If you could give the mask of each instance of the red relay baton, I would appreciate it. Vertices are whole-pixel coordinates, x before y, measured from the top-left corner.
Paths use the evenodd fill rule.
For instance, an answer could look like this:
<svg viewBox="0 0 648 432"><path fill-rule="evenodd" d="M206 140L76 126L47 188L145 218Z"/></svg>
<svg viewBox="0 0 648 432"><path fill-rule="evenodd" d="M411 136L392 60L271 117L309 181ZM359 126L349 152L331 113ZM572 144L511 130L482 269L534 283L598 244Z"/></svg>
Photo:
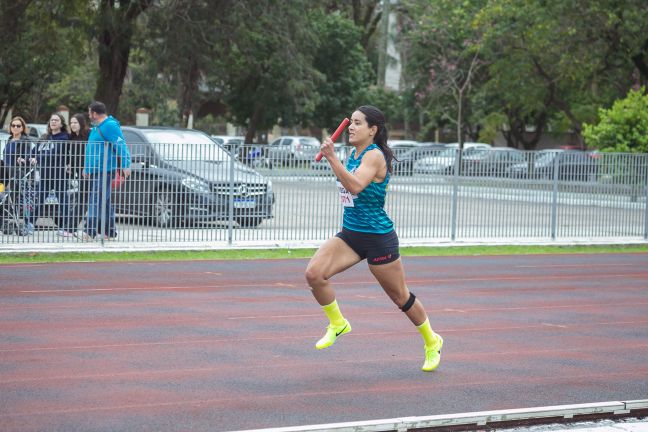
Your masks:
<svg viewBox="0 0 648 432"><path fill-rule="evenodd" d="M349 118L344 118L344 119L340 124L336 130L331 136L331 139L334 143L336 140L342 132L350 122ZM316 155L315 160L319 162L322 158L323 156L321 152L321 151Z"/></svg>

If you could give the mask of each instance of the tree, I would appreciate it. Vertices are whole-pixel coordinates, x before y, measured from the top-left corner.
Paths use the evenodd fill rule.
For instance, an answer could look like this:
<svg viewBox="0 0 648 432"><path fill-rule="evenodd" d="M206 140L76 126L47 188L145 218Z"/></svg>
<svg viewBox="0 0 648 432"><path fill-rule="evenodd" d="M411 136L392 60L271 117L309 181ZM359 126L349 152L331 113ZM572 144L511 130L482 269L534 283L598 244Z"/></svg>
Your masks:
<svg viewBox="0 0 648 432"><path fill-rule="evenodd" d="M223 54L219 76L224 100L229 109L229 116L235 124L247 125L246 141L250 142L258 130L266 130L277 124L285 126L304 125L311 116L318 102L316 87L323 77L312 65L313 49L317 41L311 26L309 11L310 2L303 0L288 2L276 0L248 0L235 2L228 16L223 18L226 26L231 30L231 42Z"/></svg>
<svg viewBox="0 0 648 432"><path fill-rule="evenodd" d="M27 98L35 88L41 88L45 83L49 82L68 66L74 47L79 41L79 30L69 25L70 21L66 13L75 6L80 11L84 11L83 3L70 0L63 1L31 0L0 0L0 83L0 109L4 106L8 109L0 111L0 124L4 121L10 109L19 107L28 112ZM38 112L33 112L26 116L34 118Z"/></svg>
<svg viewBox="0 0 648 432"><path fill-rule="evenodd" d="M648 57L648 14L639 0L614 1L598 0L582 3L551 0L541 3L531 1L493 0L479 12L476 23L484 34L483 51L490 62L488 79L484 89L495 104L491 105L492 110L498 109L508 117L508 128L502 130L510 145L532 149L549 126L566 125L567 129L580 136L583 121L593 121L598 106L604 105L624 94L633 83L633 73ZM535 132L527 133L530 125Z"/></svg>
<svg viewBox="0 0 648 432"><path fill-rule="evenodd" d="M150 54L157 68L157 74L174 83L176 90L175 96L179 108L178 119L181 126L187 127L190 116L196 114L200 102L212 92L210 87L207 92L198 89L212 81L219 82L218 77L214 80L213 71L220 72L214 66L229 42L230 29L226 28L221 18L228 15L231 2L224 0L219 1L193 0L169 0L153 10L147 15L145 36L139 43L144 51Z"/></svg>
<svg viewBox="0 0 648 432"><path fill-rule="evenodd" d="M375 76L372 67L363 51L361 43L361 30L338 12L318 15L312 18L312 29L318 35L319 41L314 55L313 66L322 76L322 80L317 87L318 101L314 109L311 121L314 126L326 129L334 128L341 119L350 115L350 111L360 104L364 95L362 91L375 81Z"/></svg>
<svg viewBox="0 0 648 432"><path fill-rule="evenodd" d="M121 0L117 3L113 0L100 0L98 6L95 19L95 27L91 30L98 40L99 62L99 73L95 95L95 99L104 102L109 112L114 114L118 113L119 102L126 74L134 35L136 31L136 19L153 4L155 0Z"/></svg>
<svg viewBox="0 0 648 432"><path fill-rule="evenodd" d="M355 25L361 32L360 40L360 44L364 49L366 53L370 53L372 46L372 42L373 38L376 33L382 17L382 11L381 4L384 0L353 0L350 2L347 0L329 0L324 8L327 13L333 13L340 12L347 18L351 19Z"/></svg>
<svg viewBox="0 0 648 432"><path fill-rule="evenodd" d="M588 145L601 150L616 152L648 153L648 97L645 86L638 90L632 90L627 94L626 98L615 101L610 109L600 108L599 113L599 121L595 124L584 124L583 134Z"/></svg>
<svg viewBox="0 0 648 432"><path fill-rule="evenodd" d="M470 123L476 120L470 118L471 110L470 94L477 75L484 64L480 51L480 34L474 30L471 24L472 17L478 12L482 1L464 2L457 6L455 1L443 0L433 2L413 0L405 2L404 10L407 18L404 37L409 55L407 67L408 81L414 82L414 91L420 104L428 107L428 111L435 117L438 125L448 122L454 123L457 131L457 140L462 144L465 129L471 129Z"/></svg>

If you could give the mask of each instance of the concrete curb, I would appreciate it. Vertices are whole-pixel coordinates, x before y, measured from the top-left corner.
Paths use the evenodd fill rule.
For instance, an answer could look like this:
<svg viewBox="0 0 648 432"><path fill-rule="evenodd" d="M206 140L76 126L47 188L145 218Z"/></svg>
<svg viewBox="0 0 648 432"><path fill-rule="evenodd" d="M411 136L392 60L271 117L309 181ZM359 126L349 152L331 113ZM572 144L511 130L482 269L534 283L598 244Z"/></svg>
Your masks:
<svg viewBox="0 0 648 432"><path fill-rule="evenodd" d="M439 429L448 430L453 428L467 430L489 427L508 427L527 421L538 425L538 420L546 419L548 424L568 420L577 422L579 417L600 416L604 418L612 418L616 416L624 416L636 412L648 412L648 399L631 401L614 401L595 403L552 406L516 409L415 417L408 417L365 421L263 429L240 431L238 432L322 432L326 431L343 432L415 431L420 429L431 430Z"/></svg>

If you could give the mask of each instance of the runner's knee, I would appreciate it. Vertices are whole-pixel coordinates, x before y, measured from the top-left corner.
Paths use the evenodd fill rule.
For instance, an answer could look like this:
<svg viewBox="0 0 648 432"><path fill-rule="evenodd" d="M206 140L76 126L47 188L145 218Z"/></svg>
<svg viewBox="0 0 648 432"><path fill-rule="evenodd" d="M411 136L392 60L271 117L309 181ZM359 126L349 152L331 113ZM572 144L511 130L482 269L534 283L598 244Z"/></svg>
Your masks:
<svg viewBox="0 0 648 432"><path fill-rule="evenodd" d="M411 308L414 304L416 300L416 296L411 292L409 292L409 296L407 300L407 301L404 302L400 308L402 312L406 312L411 309Z"/></svg>

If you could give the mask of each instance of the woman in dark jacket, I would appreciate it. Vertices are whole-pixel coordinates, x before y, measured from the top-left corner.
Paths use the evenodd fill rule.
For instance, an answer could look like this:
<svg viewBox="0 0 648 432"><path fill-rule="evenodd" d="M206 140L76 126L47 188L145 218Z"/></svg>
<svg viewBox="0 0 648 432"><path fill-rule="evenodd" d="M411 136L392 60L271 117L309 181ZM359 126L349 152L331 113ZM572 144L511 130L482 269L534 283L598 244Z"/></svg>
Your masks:
<svg viewBox="0 0 648 432"><path fill-rule="evenodd" d="M26 171L30 164L29 159L33 145L32 141L27 133L27 126L25 121L21 116L16 116L11 119L9 130L11 136L6 145L3 159L5 170L5 184L8 184L10 179L26 175ZM33 234L34 228L34 214L35 193L31 183L21 183L15 182L11 185L17 192L22 208L22 215L24 219L27 234Z"/></svg>
<svg viewBox="0 0 648 432"><path fill-rule="evenodd" d="M65 153L69 136L65 119L60 113L53 113L48 123L47 133L43 135L32 152L32 159L40 172L40 183L38 187L38 195L39 201L36 212L36 218L44 214L45 206L58 203L58 211L55 217L55 222L60 228L63 224L62 219L67 212L66 205L67 176L65 164Z"/></svg>
<svg viewBox="0 0 648 432"><path fill-rule="evenodd" d="M65 160L66 172L71 181L75 183L77 192L67 196L67 217L63 219L60 228L59 235L67 237L75 233L79 224L83 218L87 208L87 191L86 182L82 175L84 165L85 149L89 133L85 117L83 113L76 113L69 120L70 134L65 153Z"/></svg>

